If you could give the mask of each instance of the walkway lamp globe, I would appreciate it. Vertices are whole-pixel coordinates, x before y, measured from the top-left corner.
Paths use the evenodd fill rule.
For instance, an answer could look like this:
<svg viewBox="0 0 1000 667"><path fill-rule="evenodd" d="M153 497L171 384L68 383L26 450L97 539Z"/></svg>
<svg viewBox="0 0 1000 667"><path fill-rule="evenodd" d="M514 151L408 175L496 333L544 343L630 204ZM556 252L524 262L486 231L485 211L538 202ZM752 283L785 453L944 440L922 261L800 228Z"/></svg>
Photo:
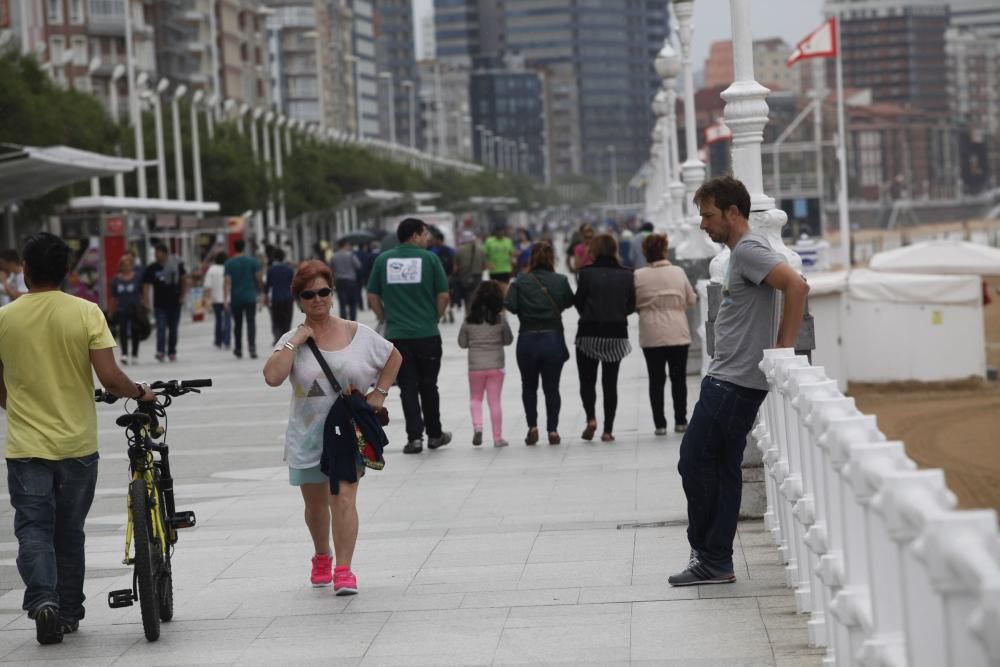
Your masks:
<svg viewBox="0 0 1000 667"><path fill-rule="evenodd" d="M667 40L657 55L654 61L654 68L659 78L665 81L669 79L676 80L680 75L682 71L682 62L680 56Z"/></svg>

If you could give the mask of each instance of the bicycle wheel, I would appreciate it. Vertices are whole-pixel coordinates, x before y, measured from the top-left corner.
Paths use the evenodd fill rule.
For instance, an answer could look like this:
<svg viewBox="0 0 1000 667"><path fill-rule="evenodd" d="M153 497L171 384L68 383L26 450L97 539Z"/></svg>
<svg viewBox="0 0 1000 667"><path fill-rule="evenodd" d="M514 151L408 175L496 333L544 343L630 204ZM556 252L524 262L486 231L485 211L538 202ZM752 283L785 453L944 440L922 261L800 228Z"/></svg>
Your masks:
<svg viewBox="0 0 1000 667"><path fill-rule="evenodd" d="M135 555L134 564L138 588L140 608L145 637L150 641L156 641L160 634L160 612L158 598L157 574L159 569L160 549L152 533L146 488L144 480L136 479L131 482L130 498L133 521L133 538Z"/></svg>
<svg viewBox="0 0 1000 667"><path fill-rule="evenodd" d="M173 614L172 573L169 552L161 556L158 580L158 595L160 620L166 622L172 620ZM158 490L157 494L159 500L158 504L161 523L165 531L170 532L170 525L166 516L166 508L162 492Z"/></svg>

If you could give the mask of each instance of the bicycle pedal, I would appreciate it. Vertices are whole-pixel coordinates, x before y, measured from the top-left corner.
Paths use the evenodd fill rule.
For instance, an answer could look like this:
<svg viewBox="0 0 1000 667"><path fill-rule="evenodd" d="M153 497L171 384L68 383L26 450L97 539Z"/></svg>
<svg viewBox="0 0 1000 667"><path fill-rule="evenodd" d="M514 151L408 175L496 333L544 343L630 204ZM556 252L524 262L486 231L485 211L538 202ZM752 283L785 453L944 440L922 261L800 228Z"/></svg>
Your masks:
<svg viewBox="0 0 1000 667"><path fill-rule="evenodd" d="M122 590L110 591L108 594L108 603L110 608L119 608L132 606L134 602L133 593L132 589L120 589Z"/></svg>
<svg viewBox="0 0 1000 667"><path fill-rule="evenodd" d="M192 511L181 511L174 514L171 520L171 525L176 529L195 527L196 523L195 513Z"/></svg>

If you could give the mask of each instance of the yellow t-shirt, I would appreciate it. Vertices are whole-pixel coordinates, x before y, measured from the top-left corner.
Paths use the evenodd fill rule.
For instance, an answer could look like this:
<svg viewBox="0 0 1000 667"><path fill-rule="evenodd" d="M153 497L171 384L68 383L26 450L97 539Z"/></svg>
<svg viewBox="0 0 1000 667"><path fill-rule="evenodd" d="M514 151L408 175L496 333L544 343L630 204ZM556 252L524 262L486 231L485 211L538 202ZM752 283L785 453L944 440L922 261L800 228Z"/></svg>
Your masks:
<svg viewBox="0 0 1000 667"><path fill-rule="evenodd" d="M7 394L7 431L5 454L7 458L37 458L56 460L86 456L97 451L97 424L90 350L114 347L115 342L102 312L97 305L58 291L27 293L0 310L0 357Z"/></svg>

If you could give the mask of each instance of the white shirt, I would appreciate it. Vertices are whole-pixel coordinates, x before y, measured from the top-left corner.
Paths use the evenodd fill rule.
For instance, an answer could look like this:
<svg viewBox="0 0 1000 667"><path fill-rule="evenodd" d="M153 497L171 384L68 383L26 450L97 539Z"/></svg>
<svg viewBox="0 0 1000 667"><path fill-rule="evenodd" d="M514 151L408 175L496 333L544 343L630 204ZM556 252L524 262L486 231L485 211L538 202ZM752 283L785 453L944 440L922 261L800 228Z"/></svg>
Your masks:
<svg viewBox="0 0 1000 667"><path fill-rule="evenodd" d="M207 271L204 278L204 288L209 291L211 299L213 303L224 303L224 285L225 277L223 265L213 264Z"/></svg>

